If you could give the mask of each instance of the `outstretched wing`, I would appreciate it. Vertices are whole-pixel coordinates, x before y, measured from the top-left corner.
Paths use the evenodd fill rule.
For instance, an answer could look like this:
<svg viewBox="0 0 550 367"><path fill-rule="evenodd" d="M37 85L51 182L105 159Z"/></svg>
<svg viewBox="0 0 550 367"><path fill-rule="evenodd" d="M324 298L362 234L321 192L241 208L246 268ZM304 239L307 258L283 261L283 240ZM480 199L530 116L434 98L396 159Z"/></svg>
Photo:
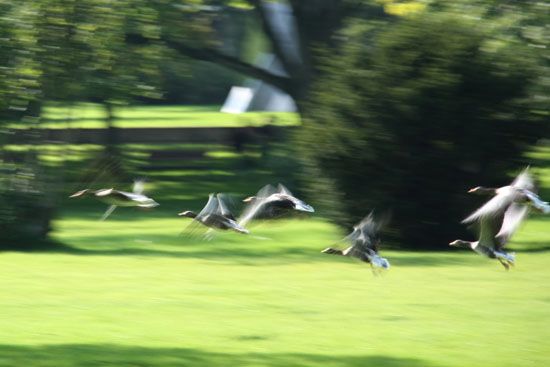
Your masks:
<svg viewBox="0 0 550 367"><path fill-rule="evenodd" d="M184 229L181 233L185 233L190 237L195 235L199 232L203 232L206 231L206 227L200 221L210 215L216 214L219 205L218 200L215 194L211 193L208 200L206 204L203 208L197 215Z"/></svg>
<svg viewBox="0 0 550 367"><path fill-rule="evenodd" d="M135 180L133 185L132 192L135 194L141 195L144 193L145 185L144 181L139 179Z"/></svg>
<svg viewBox="0 0 550 367"><path fill-rule="evenodd" d="M521 204L516 203L512 203L508 208L504 214L502 225L499 231L496 235L497 242L501 248L506 244L513 234L517 229L526 216L528 212L528 206Z"/></svg>
<svg viewBox="0 0 550 367"><path fill-rule="evenodd" d="M483 245L483 246L497 250L503 247L505 243L501 243L496 237L502 226L504 216L504 212L500 215L490 216L484 216L480 218L479 223L479 244Z"/></svg>
<svg viewBox="0 0 550 367"><path fill-rule="evenodd" d="M219 209L219 202L217 197L214 193L210 193L212 194L209 194L209 198L206 204L201 211L197 214L196 219L199 219L205 217L206 215L213 214L217 213Z"/></svg>
<svg viewBox="0 0 550 367"><path fill-rule="evenodd" d="M536 189L532 176L528 173L529 167L527 167L517 176L511 184L513 187L524 190L528 190L534 193Z"/></svg>
<svg viewBox="0 0 550 367"><path fill-rule="evenodd" d="M252 220L256 217L259 216L266 207L267 198L273 194L277 192L277 191L273 186L268 184L260 189L253 199L245 208L238 221L241 226L246 226L247 223Z"/></svg>
<svg viewBox="0 0 550 367"><path fill-rule="evenodd" d="M216 195L218 202L217 214L218 214L226 218L230 219L234 221L235 219L234 215L232 213L228 208L226 202L226 195L222 194L218 194Z"/></svg>
<svg viewBox="0 0 550 367"><path fill-rule="evenodd" d="M514 200L514 196L511 187L508 193L498 194L491 199L469 216L462 221L463 224L471 223L484 217L496 217L502 215Z"/></svg>
<svg viewBox="0 0 550 367"><path fill-rule="evenodd" d="M280 183L279 183L277 187L277 192L280 193L285 194L290 196L294 196L293 195L287 187Z"/></svg>
<svg viewBox="0 0 550 367"><path fill-rule="evenodd" d="M351 242L354 248L354 251L359 251L371 255L377 253L378 233L381 225L375 221L373 212L371 212L355 226L353 232L345 238L347 240Z"/></svg>

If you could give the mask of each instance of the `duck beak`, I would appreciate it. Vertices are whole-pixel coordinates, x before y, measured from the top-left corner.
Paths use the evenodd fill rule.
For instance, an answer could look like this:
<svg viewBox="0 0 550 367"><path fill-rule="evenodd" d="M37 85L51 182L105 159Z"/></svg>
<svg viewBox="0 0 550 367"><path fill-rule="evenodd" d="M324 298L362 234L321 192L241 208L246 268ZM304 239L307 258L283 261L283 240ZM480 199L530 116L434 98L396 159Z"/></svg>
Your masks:
<svg viewBox="0 0 550 367"><path fill-rule="evenodd" d="M449 246L457 246L458 244L456 240L451 242L450 241Z"/></svg>

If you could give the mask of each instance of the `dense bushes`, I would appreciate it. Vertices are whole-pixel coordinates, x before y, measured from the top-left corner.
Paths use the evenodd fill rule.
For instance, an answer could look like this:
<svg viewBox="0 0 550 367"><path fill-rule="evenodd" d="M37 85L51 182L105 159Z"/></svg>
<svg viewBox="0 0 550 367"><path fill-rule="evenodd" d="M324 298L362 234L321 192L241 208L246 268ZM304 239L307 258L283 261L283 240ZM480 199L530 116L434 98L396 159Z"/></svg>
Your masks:
<svg viewBox="0 0 550 367"><path fill-rule="evenodd" d="M50 222L53 212L53 201L50 193L46 192L44 182L40 181L44 178L41 173L24 166L19 167L3 164L0 167L0 249L19 249L36 247L46 240L50 227Z"/></svg>
<svg viewBox="0 0 550 367"><path fill-rule="evenodd" d="M340 223L350 224L373 208L392 211L391 231L401 246L428 247L443 247L462 229L458 222L473 207L464 191L470 186L480 184L503 184L508 169L521 167L521 156L527 146L541 136L540 126L532 118L529 107L529 92L537 71L528 50L519 45L493 40L478 24L438 17L424 16L390 25L387 30L373 38L367 30L354 30L341 54L327 61L326 76L317 83L313 100L304 127L298 137L310 190Z"/></svg>

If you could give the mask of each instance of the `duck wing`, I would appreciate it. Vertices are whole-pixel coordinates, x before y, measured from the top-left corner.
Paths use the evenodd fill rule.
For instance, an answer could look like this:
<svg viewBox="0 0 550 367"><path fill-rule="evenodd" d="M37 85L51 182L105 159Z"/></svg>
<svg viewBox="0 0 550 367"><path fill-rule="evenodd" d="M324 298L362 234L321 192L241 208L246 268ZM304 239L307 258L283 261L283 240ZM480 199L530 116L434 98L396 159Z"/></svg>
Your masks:
<svg viewBox="0 0 550 367"><path fill-rule="evenodd" d="M205 217L210 214L214 214L218 212L219 210L219 202L217 196L213 193L211 193L207 202L200 212L197 215L195 219L198 220Z"/></svg>
<svg viewBox="0 0 550 367"><path fill-rule="evenodd" d="M471 223L478 220L482 219L484 217L497 217L503 215L506 210L514 201L518 194L513 187L508 186L500 189L500 193L495 196L474 212L462 221L463 224Z"/></svg>
<svg viewBox="0 0 550 367"><path fill-rule="evenodd" d="M231 211L229 210L227 205L226 202L226 196L223 194L217 194L216 196L218 200L218 206L217 211L216 213L224 217L233 220L231 221L235 221L235 218Z"/></svg>
<svg viewBox="0 0 550 367"><path fill-rule="evenodd" d="M277 192L277 191L272 185L268 184L260 189L256 195L255 194L255 199L250 202L245 208L238 220L238 223L242 226L244 226L250 221L261 214L266 209L266 205L270 196Z"/></svg>
<svg viewBox="0 0 550 367"><path fill-rule="evenodd" d="M527 167L517 176L511 184L512 187L523 190L528 190L534 193L536 189L532 176L528 173L529 167Z"/></svg>
<svg viewBox="0 0 550 367"><path fill-rule="evenodd" d="M204 224L208 221L211 215L217 215L218 207L219 205L218 200L215 194L211 193L207 202L200 212L196 216L183 230L182 233L186 233L190 238L198 233L196 232L203 232L206 228Z"/></svg>
<svg viewBox="0 0 550 367"><path fill-rule="evenodd" d="M479 244L493 250L498 250L503 247L505 243L498 239L496 237L500 230L502 226L504 218L504 212L499 215L489 216L484 216L480 218L479 223Z"/></svg>
<svg viewBox="0 0 550 367"><path fill-rule="evenodd" d="M310 212L314 212L314 208L303 201L294 196L283 184L279 183L277 188L277 192L282 195L279 196L284 200L288 200L293 203L296 210Z"/></svg>
<svg viewBox="0 0 550 367"><path fill-rule="evenodd" d="M353 232L346 237L347 240L351 242L354 248L352 251L370 255L368 256L378 253L377 243L378 245L378 238L379 224L375 221L373 212L371 212L355 226Z"/></svg>
<svg viewBox="0 0 550 367"><path fill-rule="evenodd" d="M501 227L496 235L497 243L502 247L506 244L511 237L525 218L529 210L528 206L521 204L516 203L512 203L506 210L504 214Z"/></svg>
<svg viewBox="0 0 550 367"><path fill-rule="evenodd" d="M115 190L113 190L109 196L113 198L116 202L126 202L130 204L130 206L135 206L151 208L160 205L156 201L146 195L127 192Z"/></svg>
<svg viewBox="0 0 550 367"><path fill-rule="evenodd" d="M371 236L377 233L379 226L374 219L374 214L372 211L366 216L358 223L353 227L353 230L345 239L352 242L362 238Z"/></svg>
<svg viewBox="0 0 550 367"><path fill-rule="evenodd" d="M142 194L144 193L145 185L144 181L139 179L135 180L132 188L132 192L135 194Z"/></svg>
<svg viewBox="0 0 550 367"><path fill-rule="evenodd" d="M283 194L290 196L294 196L293 195L287 187L280 183L279 183L277 187L277 192Z"/></svg>

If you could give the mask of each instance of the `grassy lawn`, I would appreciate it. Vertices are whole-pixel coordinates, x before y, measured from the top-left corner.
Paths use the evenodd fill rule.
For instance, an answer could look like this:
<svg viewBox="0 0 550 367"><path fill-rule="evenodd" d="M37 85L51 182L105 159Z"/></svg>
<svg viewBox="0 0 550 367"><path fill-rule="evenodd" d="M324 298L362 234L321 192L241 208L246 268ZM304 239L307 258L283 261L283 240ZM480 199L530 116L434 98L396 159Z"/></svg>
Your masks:
<svg viewBox="0 0 550 367"><path fill-rule="evenodd" d="M156 127L222 127L259 126L267 124L284 125L295 125L299 123L298 117L295 113L277 112L250 112L239 114L220 113L220 106L122 106L114 109L115 119L114 126L121 128ZM65 128L105 128L105 111L99 104L81 103L70 105L52 104L45 106L43 116L44 120L41 124L42 128L60 129ZM13 123L8 127L23 128L25 124Z"/></svg>
<svg viewBox="0 0 550 367"><path fill-rule="evenodd" d="M517 252L517 267L508 273L499 264L466 251L453 250L442 243L443 252L382 251L393 266L384 276L374 277L367 265L353 260L320 254L320 250L340 239L343 233L316 214L251 227L252 236L221 232L210 243L179 235L189 219L177 218L177 211L200 208L210 191L228 191L238 199L266 183L285 177L283 172L242 166L242 157L215 146L206 148L205 169L139 171L151 150L162 148L139 145L126 147L124 159L150 180L147 187L162 206L150 211L119 207L106 222L97 221L107 206L92 200L65 200L55 225L54 238L66 244L51 252L0 252L0 366L247 366L332 366L337 367L360 366L420 367L453 366L544 366L550 364L550 267L550 217L534 216L521 228L509 246ZM532 156L546 196L550 187L550 150L540 150ZM67 147L77 155L67 164L84 167L80 161L91 159L95 147ZM52 146L47 156L54 163L58 147ZM69 192L80 187L70 182L62 190Z"/></svg>
<svg viewBox="0 0 550 367"><path fill-rule="evenodd" d="M335 228L319 220L293 220L254 228L255 238L228 233L206 243L178 236L185 220L120 209L109 221L101 223L91 218L66 218L57 223L57 237L75 248L40 254L4 253L0 256L2 272L0 310L3 318L0 336L0 366L307 366L458 366L473 365L496 366L540 366L549 364L550 312L550 254L536 249L550 243L547 219L533 218L521 231L512 245L518 252L517 268L507 273L496 263L467 252L424 253L385 251L393 266L385 276L375 278L364 264L318 253L341 235ZM534 251L521 251L524 240Z"/></svg>

